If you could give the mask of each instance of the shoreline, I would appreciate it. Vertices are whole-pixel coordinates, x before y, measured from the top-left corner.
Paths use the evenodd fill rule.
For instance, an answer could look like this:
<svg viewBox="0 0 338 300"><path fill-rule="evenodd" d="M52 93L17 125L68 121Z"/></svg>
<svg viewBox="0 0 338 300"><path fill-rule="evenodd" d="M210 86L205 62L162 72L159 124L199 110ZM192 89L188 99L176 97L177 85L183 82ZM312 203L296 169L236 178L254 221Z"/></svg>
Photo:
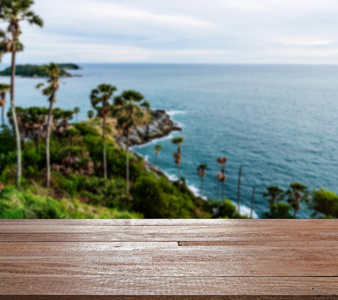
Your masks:
<svg viewBox="0 0 338 300"><path fill-rule="evenodd" d="M172 116L165 110L152 110L151 112L155 118L150 124L143 126L139 126L133 129L130 135L130 141L129 146L134 147L138 147L146 145L153 142L157 140L161 140L169 136L174 132L183 132L183 128L177 123L172 120ZM177 179L170 179L170 176L166 172L155 165L147 161L145 157L139 154L132 149L131 153L137 157L143 158L145 166L148 172L154 172L157 176L161 177L165 177L169 182L174 183ZM197 191L195 186L193 190L188 184L187 187L196 198L202 201L207 201L207 197L201 197ZM120 137L117 141L119 146L125 149L126 145L125 137Z"/></svg>
<svg viewBox="0 0 338 300"><path fill-rule="evenodd" d="M132 129L130 136L129 147L137 147L149 144L156 140L160 140L169 136L173 132L182 132L183 130L179 125L172 120L170 115L164 110L150 110L150 111L154 118L151 123L142 126L138 126ZM143 157L145 166L148 172L154 172L157 176L164 177L172 183L174 182L168 176L165 172L158 167L153 164L149 162L141 155L137 153L131 148L130 152L137 157ZM126 149L127 137L123 135L116 138L116 142L120 148Z"/></svg>
<svg viewBox="0 0 338 300"><path fill-rule="evenodd" d="M130 145L132 147L138 147L146 145L155 141L156 140L160 140L170 136L171 133L176 132L183 132L183 128L177 123L172 120L172 115L165 110L153 110L152 113L157 113L158 119L153 120L149 125L157 126L157 128L160 132L162 128L162 135L146 139L143 139L141 143L135 143L131 142ZM143 158L145 166L148 172L154 172L157 176L161 177L165 177L169 182L173 183L178 179L170 179L170 175L155 165L147 161L145 157L137 153L132 149L131 153L137 157ZM193 190L187 183L187 187L195 197L201 201L206 201L209 199L206 197L202 197L198 192L198 188L194 186ZM241 204L241 209L242 215L250 216L250 208ZM137 136L140 132L142 133L147 126L140 126L135 128L132 132ZM259 219L259 217L255 210L253 211L254 219ZM164 127L167 130L163 130L163 121L166 125L170 125L169 127L165 126ZM119 146L125 148L125 144L119 144ZM234 204L237 208L237 203L230 200ZM170 131L168 128L171 126Z"/></svg>

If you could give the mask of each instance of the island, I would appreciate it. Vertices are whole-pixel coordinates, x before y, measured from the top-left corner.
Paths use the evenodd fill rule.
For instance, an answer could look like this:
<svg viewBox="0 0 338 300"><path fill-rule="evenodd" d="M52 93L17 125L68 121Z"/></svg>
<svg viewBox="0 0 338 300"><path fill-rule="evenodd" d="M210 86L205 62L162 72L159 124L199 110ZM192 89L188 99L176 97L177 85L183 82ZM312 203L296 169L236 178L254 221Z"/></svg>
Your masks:
<svg viewBox="0 0 338 300"><path fill-rule="evenodd" d="M16 76L35 78L43 77L47 77L47 73L44 70L42 65L35 65L27 64L25 65L17 65L16 68ZM62 70L60 75L62 76L60 77L77 77L80 75L75 75L71 74L65 70L79 70L81 69L78 65L70 63L65 63L67 64L59 64L59 66ZM11 76L12 67L9 67L4 70L0 72L0 76Z"/></svg>

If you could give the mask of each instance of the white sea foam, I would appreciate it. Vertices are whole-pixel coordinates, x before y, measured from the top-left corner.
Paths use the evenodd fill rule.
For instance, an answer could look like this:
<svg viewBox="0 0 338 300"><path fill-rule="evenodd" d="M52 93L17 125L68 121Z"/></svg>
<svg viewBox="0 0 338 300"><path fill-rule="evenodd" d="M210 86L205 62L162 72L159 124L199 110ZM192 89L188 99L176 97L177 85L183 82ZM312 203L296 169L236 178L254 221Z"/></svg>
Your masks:
<svg viewBox="0 0 338 300"><path fill-rule="evenodd" d="M172 110L166 110L166 113L171 117L172 117L178 114L186 114L186 111Z"/></svg>
<svg viewBox="0 0 338 300"><path fill-rule="evenodd" d="M168 178L170 181L177 181L177 178L179 178L175 175L167 173L168 172L163 172Z"/></svg>
<svg viewBox="0 0 338 300"><path fill-rule="evenodd" d="M250 217L251 212L251 208L246 207L248 206L240 205L240 214L244 216ZM256 212L254 210L253 213L253 217L254 219L258 219L258 216ZM235 205L237 209L238 207L238 206L235 202L234 205Z"/></svg>
<svg viewBox="0 0 338 300"><path fill-rule="evenodd" d="M199 197L205 200L207 200L207 197L202 196L200 193L200 189L193 185L188 185L189 190L197 197Z"/></svg>
<svg viewBox="0 0 338 300"><path fill-rule="evenodd" d="M174 137L173 134L170 134L164 137L154 139L144 144L140 145L136 145L130 148L133 149L140 149L148 146L153 144L157 144L160 141L171 139Z"/></svg>

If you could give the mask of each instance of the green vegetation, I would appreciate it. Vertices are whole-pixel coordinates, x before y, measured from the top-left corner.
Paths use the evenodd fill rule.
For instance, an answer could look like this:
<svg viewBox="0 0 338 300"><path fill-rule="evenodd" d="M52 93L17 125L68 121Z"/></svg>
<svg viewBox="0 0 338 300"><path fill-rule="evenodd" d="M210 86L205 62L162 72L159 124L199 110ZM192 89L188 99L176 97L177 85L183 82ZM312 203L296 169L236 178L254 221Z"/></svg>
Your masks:
<svg viewBox="0 0 338 300"><path fill-rule="evenodd" d="M62 63L57 65L62 69L67 70L65 69L70 70L79 70L81 69L79 65L71 63Z"/></svg>
<svg viewBox="0 0 338 300"><path fill-rule="evenodd" d="M338 195L330 191L328 191L324 189L319 189L321 190L315 190L313 193L312 201L310 205L310 208L314 210L313 217L321 216L323 218L338 218Z"/></svg>
<svg viewBox="0 0 338 300"><path fill-rule="evenodd" d="M135 213L131 213L115 209L111 209L96 205L88 205L76 199L60 199L56 200L49 196L47 190L34 187L27 191L17 191L14 186L9 186L4 189L0 195L0 219L95 219L112 219L116 218L121 219L135 219L142 218L142 215Z"/></svg>
<svg viewBox="0 0 338 300"><path fill-rule="evenodd" d="M134 128L137 123L137 121L143 118L144 114L141 108L143 106L148 110L150 106L148 102L140 103L145 97L137 91L130 90L128 91L124 91L121 96L115 97L114 105L112 108L112 112L113 116L117 117L117 129L121 130L126 134L127 138L126 148L127 152L126 157L126 171L127 191L127 195L129 195L130 186L129 167L129 143L130 143L129 139L130 131Z"/></svg>
<svg viewBox="0 0 338 300"><path fill-rule="evenodd" d="M44 66L35 65L31 65L27 64L28 65L16 65L16 76L29 77L48 77L48 73L44 67ZM4 70L0 72L0 76L10 76L12 71L12 67L9 67ZM60 73L60 77L71 77L74 76L64 70L61 66L59 66L61 69Z"/></svg>
<svg viewBox="0 0 338 300"><path fill-rule="evenodd" d="M16 141L17 158L16 173L16 183L17 187L21 187L22 169L20 134L15 106L15 87L16 65L16 59L17 53L23 51L24 47L20 40L22 34L21 23L26 22L31 25L35 25L41 27L43 26L43 20L31 10L31 6L35 3L31 0L20 0L16 1L1 1L0 10L0 20L1 20L8 25L6 31L0 30L0 36L2 40L0 44L0 58L6 53L11 53L11 70L10 74L11 78L11 87L10 91L11 97L11 102L12 118Z"/></svg>
<svg viewBox="0 0 338 300"><path fill-rule="evenodd" d="M59 108L54 108L52 112L55 117L51 127L50 148L51 170L50 189L43 189L46 173L46 144L38 142L46 136L46 118L49 109L34 107L25 109L18 107L17 112L20 117L19 125L21 132L25 134L26 140L23 144L23 185L20 191L15 190L13 186L15 182L15 160L16 154L15 139L9 128L3 127L0 133L0 182L5 186L5 190L0 194L0 213L3 218L17 217L22 218L61 218L90 217L101 218L110 217L119 218L123 217L172 218L213 218L213 203L209 201L202 201L194 196L184 183L177 183L173 184L165 177L159 177L151 172L147 171L143 159L130 154L130 195L126 194L126 151L116 146L111 132L117 132L112 123L106 124L106 147L107 165L109 170L107 179L103 178L102 157L103 141L99 125L100 121L99 117L71 125L67 122L73 117L74 111L64 111ZM181 191L179 196L178 185Z"/></svg>
<svg viewBox="0 0 338 300"><path fill-rule="evenodd" d="M176 218L247 218L240 215L240 195L242 168L240 167L238 186L238 208L229 200L225 198L225 184L227 180L225 173L227 158L223 157L216 159L222 170L217 175L217 203L210 200L205 201L195 196L188 188L184 177L181 177L181 169L183 137L176 137L171 142L177 146L177 151L173 154L178 173L178 180L172 183L163 175L149 171L149 167L142 158L129 153L130 133L135 126L145 125L149 133L149 124L152 119L150 105L139 92L131 90L125 91L119 96L112 98L117 88L109 84L101 84L89 94L93 110L88 111L89 121L77 123L80 107L68 111L53 107L59 87L59 78L73 76L65 70L79 70L79 65L68 63L59 65L52 63L47 66L29 65L16 65L16 55L25 49L20 40L22 34L21 23L26 22L32 25L43 26L43 20L31 10L34 0L0 0L0 20L8 26L6 30L0 29L0 60L5 53L11 54L11 66L0 72L0 76L11 76L11 84L0 84L0 101L2 125L0 129L0 218ZM263 214L263 218L296 218L302 202L307 203L308 207L313 210L313 217L328 218L338 218L338 196L334 193L323 189L310 192L308 188L300 183L294 183L285 191L277 186L267 187L267 192L262 195L268 199L270 210ZM47 77L47 85L42 91L49 101L49 107L34 107L24 108L15 106L15 75L30 77ZM201 179L201 196L203 191L207 165L202 164L196 169ZM7 114L11 128L5 126L6 93L10 93L10 108ZM115 142L117 137L126 139L125 149L118 147ZM154 148L156 157L155 164L162 149L160 144ZM75 113L76 124L70 123ZM223 196L219 202L221 183ZM255 188L253 189L252 208L254 203ZM37 84L39 88L44 84Z"/></svg>

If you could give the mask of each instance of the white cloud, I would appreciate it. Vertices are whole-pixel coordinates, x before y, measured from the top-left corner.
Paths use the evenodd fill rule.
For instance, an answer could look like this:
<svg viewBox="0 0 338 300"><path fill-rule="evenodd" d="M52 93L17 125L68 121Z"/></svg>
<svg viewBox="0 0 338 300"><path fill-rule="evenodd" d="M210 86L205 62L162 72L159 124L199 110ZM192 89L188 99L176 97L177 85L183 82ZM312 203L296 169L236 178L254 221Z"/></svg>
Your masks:
<svg viewBox="0 0 338 300"><path fill-rule="evenodd" d="M214 0L210 2L203 0L89 0L60 0L56 1L44 0L36 0L33 9L45 19L45 27L41 29L24 25L22 40L26 47L26 51L18 56L19 62L71 61L78 62L139 62L254 63L269 62L273 63L286 62L319 63L322 58L323 63L338 63L336 29L338 25L338 0ZM9 56L6 54L4 61L9 63Z"/></svg>
<svg viewBox="0 0 338 300"><path fill-rule="evenodd" d="M285 45L304 46L304 47L311 46L318 46L329 45L333 43L333 39L326 39L322 37L277 37L272 40L275 42L280 43Z"/></svg>

